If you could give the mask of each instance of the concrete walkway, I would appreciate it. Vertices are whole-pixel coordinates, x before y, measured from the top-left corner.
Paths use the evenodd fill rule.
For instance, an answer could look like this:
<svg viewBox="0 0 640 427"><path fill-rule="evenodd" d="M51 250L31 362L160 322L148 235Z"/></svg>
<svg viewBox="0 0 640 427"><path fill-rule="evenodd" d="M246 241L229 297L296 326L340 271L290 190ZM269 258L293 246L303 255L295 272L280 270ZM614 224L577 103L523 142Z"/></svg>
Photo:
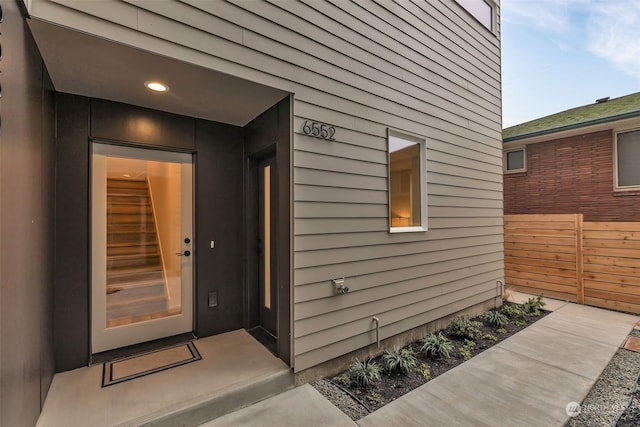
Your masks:
<svg viewBox="0 0 640 427"><path fill-rule="evenodd" d="M564 426L569 419L566 408L570 402L582 402L602 371L638 321L638 317L576 304L555 302L555 311L524 330L371 414L355 423L327 401L308 384L205 424L207 427L230 426L356 426L362 427L383 426L421 427L428 426Z"/></svg>

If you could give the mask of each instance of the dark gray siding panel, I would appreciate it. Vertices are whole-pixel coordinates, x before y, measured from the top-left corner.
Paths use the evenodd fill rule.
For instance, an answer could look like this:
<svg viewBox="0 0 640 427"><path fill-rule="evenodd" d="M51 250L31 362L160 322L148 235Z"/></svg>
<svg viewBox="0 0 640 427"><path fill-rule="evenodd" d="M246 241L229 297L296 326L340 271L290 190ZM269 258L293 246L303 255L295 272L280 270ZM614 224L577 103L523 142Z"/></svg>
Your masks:
<svg viewBox="0 0 640 427"><path fill-rule="evenodd" d="M41 335L42 348L40 357L42 366L41 373L42 384L41 389L41 399L43 404L53 377L55 369L53 312L54 286L53 278L54 270L55 192L55 95L52 82L44 69L43 121L42 136L43 136L41 173L43 178L42 202L46 208L46 214L44 218L44 230L50 230L44 235L49 236L41 242L46 255L42 265L47 271L47 284L41 296L42 300Z"/></svg>
<svg viewBox="0 0 640 427"><path fill-rule="evenodd" d="M291 272L292 248L291 244L292 234L292 208L291 204L292 170L291 156L292 148L291 134L292 111L292 99L288 97L278 104L278 113L277 150L276 154L279 167L278 172L278 230L277 234L278 244L278 276L279 298L278 302L279 306L278 318L279 331L278 354L287 364L291 365L291 307L292 293Z"/></svg>
<svg viewBox="0 0 640 427"><path fill-rule="evenodd" d="M0 385L0 426L34 426L53 377L52 319L53 219L53 150L54 146L53 119L53 96L49 79L38 52L15 1L2 0L3 20L1 26L3 55L0 67L2 130L0 134L0 255Z"/></svg>
<svg viewBox="0 0 640 427"><path fill-rule="evenodd" d="M87 365L89 360L89 264L89 223L88 219L89 205L89 141L90 99L82 97L58 93L57 98L57 121L58 125L56 159L56 233L55 246L56 260L55 271L54 311L56 372L64 371Z"/></svg>
<svg viewBox="0 0 640 427"><path fill-rule="evenodd" d="M196 245L196 334L201 337L237 329L243 327L243 278L242 274L243 248L242 230L243 224L243 149L242 128L212 122L196 121L196 145L197 149L196 170ZM218 292L218 307L208 307L208 292ZM210 248L210 240L215 241L215 249Z"/></svg>
<svg viewBox="0 0 640 427"><path fill-rule="evenodd" d="M277 208L278 216L276 228L277 238L277 272L278 294L278 356L287 363L291 363L291 313L290 309L291 291L291 185L291 98L287 97L245 126L245 149L249 174L253 169L251 164L262 156L275 154L278 174L277 193ZM248 261L246 272L247 287L248 293L256 287L251 285L252 280L257 280L257 272L253 266L257 264L257 260L250 248L255 247L256 224L249 218L257 211L257 196L251 177L247 176L245 203L247 213L246 230L246 247L250 249L246 255ZM255 308L251 305L247 308L251 314ZM250 302L256 298L249 298Z"/></svg>
<svg viewBox="0 0 640 427"><path fill-rule="evenodd" d="M277 236L277 252L276 256L278 292L278 356L287 363L291 362L291 208L290 200L291 194L291 99L287 97L253 120L245 127L246 179L245 192L246 226L245 231L247 267L245 271L245 278L248 294L255 288L252 283L258 281L258 274L255 267L258 263L255 249L255 237L258 233L254 218L257 211L257 194L256 183L252 182L255 171L253 167L261 158L275 154L278 173L277 196L278 201L276 230ZM251 317L257 309L252 303L256 299L249 296L250 303L247 308L249 316L248 323L251 327Z"/></svg>
<svg viewBox="0 0 640 427"><path fill-rule="evenodd" d="M93 138L121 141L137 144L141 144L159 147L168 147L193 151L194 145L195 119L154 110L97 99L91 99L91 134Z"/></svg>

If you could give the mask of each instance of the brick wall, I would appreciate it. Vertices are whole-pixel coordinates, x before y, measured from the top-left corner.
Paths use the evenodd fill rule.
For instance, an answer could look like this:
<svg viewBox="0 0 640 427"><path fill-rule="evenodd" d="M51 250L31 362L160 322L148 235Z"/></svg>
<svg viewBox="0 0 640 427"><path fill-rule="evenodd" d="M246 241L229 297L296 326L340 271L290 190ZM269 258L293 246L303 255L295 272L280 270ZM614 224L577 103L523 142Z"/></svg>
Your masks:
<svg viewBox="0 0 640 427"><path fill-rule="evenodd" d="M504 214L575 213L583 213L585 221L640 221L640 192L613 192L613 156L612 131L604 131L595 133L532 144L526 147L527 172L514 174L504 174Z"/></svg>

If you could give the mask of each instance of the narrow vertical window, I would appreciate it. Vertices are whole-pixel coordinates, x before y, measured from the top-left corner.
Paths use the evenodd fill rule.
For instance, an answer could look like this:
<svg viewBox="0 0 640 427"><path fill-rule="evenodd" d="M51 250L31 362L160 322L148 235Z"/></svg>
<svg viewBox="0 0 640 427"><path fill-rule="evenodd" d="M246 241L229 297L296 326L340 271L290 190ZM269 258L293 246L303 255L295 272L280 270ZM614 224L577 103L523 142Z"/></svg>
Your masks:
<svg viewBox="0 0 640 427"><path fill-rule="evenodd" d="M264 240L264 304L265 308L270 309L271 307L271 233L271 196L270 192L271 186L271 167L268 165L264 167Z"/></svg>
<svg viewBox="0 0 640 427"><path fill-rule="evenodd" d="M388 137L389 171L389 223L391 232L418 231L425 231L427 226L425 193L426 187L425 156L425 140L417 137L390 130Z"/></svg>

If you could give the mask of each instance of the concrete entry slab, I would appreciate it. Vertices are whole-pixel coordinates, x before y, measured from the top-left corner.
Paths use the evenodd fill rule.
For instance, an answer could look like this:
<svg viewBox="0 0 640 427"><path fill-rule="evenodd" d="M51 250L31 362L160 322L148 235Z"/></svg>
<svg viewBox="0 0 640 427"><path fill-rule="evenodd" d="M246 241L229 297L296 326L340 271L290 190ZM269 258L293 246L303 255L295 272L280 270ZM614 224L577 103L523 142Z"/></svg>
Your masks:
<svg viewBox="0 0 640 427"><path fill-rule="evenodd" d="M96 427L147 425L159 426L168 425L195 426L293 387L293 376L287 366L273 355L243 329L195 341L202 360L101 389L102 364L62 373L55 376L37 425L41 427L83 427L89 425Z"/></svg>

